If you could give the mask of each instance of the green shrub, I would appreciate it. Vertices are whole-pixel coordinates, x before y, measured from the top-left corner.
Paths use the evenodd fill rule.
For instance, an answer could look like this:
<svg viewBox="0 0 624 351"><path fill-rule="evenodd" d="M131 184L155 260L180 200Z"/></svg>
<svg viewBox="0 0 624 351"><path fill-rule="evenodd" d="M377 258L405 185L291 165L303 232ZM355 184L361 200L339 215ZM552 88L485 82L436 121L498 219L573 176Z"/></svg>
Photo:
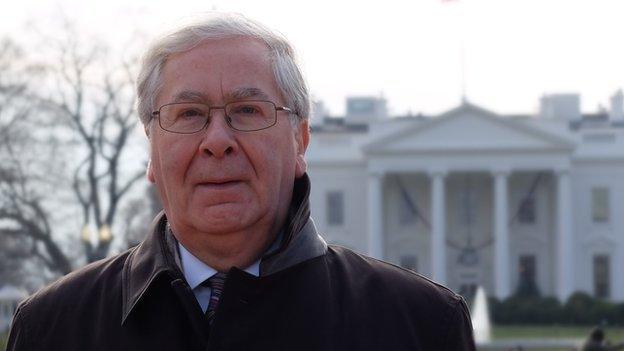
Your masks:
<svg viewBox="0 0 624 351"><path fill-rule="evenodd" d="M561 304L556 298L548 297L540 297L529 294L518 294L500 302L494 298L490 298L490 309L493 322L500 325L560 324L565 325L594 325L603 324L624 326L624 303L616 304L595 298L585 293L577 292L571 296L565 304Z"/></svg>
<svg viewBox="0 0 624 351"><path fill-rule="evenodd" d="M563 307L565 318L571 324L624 324L624 320L618 316L618 310L620 306L603 300L597 299L585 293L577 292L571 296Z"/></svg>
<svg viewBox="0 0 624 351"><path fill-rule="evenodd" d="M514 296L502 302L497 303L492 310L494 322L500 324L548 324L557 323L561 318L561 306L557 300L553 298L527 297Z"/></svg>

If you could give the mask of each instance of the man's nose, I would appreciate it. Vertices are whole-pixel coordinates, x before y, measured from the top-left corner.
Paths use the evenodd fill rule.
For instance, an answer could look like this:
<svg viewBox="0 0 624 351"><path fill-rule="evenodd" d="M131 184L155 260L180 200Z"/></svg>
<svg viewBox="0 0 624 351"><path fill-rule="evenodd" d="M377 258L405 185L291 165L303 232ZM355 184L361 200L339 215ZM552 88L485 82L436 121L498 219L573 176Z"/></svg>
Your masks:
<svg viewBox="0 0 624 351"><path fill-rule="evenodd" d="M220 158L238 151L237 143L233 135L233 131L226 122L226 117L223 109L212 109L208 124L203 132L204 133L202 141L200 145L200 151L209 156Z"/></svg>

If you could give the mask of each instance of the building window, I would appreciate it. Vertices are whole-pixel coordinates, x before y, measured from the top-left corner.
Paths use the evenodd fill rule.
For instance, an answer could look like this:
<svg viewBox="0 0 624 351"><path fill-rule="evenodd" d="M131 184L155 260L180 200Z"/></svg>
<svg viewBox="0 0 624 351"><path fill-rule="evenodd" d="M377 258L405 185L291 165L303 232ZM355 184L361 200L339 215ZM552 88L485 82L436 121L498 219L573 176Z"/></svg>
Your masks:
<svg viewBox="0 0 624 351"><path fill-rule="evenodd" d="M398 212L398 216L399 224L405 226L410 225L416 222L417 208L414 199L410 195L405 189L401 189L399 205Z"/></svg>
<svg viewBox="0 0 624 351"><path fill-rule="evenodd" d="M592 214L593 222L597 223L601 223L608 222L610 217L609 194L608 188L604 187L594 187L591 192L592 200Z"/></svg>
<svg viewBox="0 0 624 351"><path fill-rule="evenodd" d="M417 257L414 255L405 255L400 257L400 266L404 268L416 271L418 270L418 264Z"/></svg>
<svg viewBox="0 0 624 351"><path fill-rule="evenodd" d="M522 296L539 296L539 291L537 287L536 280L536 259L535 255L520 255L518 263L518 282L517 295Z"/></svg>
<svg viewBox="0 0 624 351"><path fill-rule="evenodd" d="M468 225L472 225L476 222L477 206L477 197L476 188L471 187L461 189L458 193L458 208L460 224L470 226Z"/></svg>
<svg viewBox="0 0 624 351"><path fill-rule="evenodd" d="M343 192L339 191L332 191L327 193L327 202L326 206L327 212L327 223L330 225L344 225L344 197Z"/></svg>
<svg viewBox="0 0 624 351"><path fill-rule="evenodd" d="M520 202L519 210L518 215L518 219L520 223L531 224L535 223L536 219L536 200L534 195L529 195L522 198Z"/></svg>
<svg viewBox="0 0 624 351"><path fill-rule="evenodd" d="M608 255L595 255L593 259L594 286L594 292L596 297L601 298L610 298L610 260Z"/></svg>

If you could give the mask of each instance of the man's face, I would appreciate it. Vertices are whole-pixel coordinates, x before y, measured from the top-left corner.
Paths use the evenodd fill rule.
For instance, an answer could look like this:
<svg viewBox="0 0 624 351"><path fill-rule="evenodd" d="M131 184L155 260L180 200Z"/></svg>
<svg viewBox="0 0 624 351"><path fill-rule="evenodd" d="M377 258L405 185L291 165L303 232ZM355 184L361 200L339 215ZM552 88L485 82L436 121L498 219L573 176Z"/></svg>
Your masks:
<svg viewBox="0 0 624 351"><path fill-rule="evenodd" d="M255 225L266 225L269 231L276 231L282 225L290 203L294 180L305 172L306 166L303 156L309 138L307 122L293 128L286 111L277 111L277 124L265 130L249 132L235 131L227 126L222 109L212 110L210 122L205 129L194 134L176 134L162 130L155 119L150 125L151 160L148 170L148 179L156 184L169 221L178 235L198 236L202 233L217 235L243 231ZM231 38L208 41L187 52L174 55L167 60L162 75L163 85L156 99L156 106L182 101L202 102L211 106L222 106L226 103L243 99L270 100L278 106L285 106L276 84L266 46L260 42L249 38Z"/></svg>

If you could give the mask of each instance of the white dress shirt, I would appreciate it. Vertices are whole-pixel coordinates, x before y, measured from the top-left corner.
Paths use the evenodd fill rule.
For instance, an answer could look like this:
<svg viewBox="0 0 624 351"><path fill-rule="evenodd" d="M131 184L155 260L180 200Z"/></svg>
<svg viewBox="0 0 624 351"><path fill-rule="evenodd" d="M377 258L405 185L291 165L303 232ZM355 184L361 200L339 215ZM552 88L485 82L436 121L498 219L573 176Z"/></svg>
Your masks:
<svg viewBox="0 0 624 351"><path fill-rule="evenodd" d="M178 242L178 245L183 273L187 282L191 288L204 314L208 305L211 293L211 288L200 285L202 282L216 274L217 271L204 263L187 250L182 244ZM243 270L255 276L259 276L260 259Z"/></svg>

